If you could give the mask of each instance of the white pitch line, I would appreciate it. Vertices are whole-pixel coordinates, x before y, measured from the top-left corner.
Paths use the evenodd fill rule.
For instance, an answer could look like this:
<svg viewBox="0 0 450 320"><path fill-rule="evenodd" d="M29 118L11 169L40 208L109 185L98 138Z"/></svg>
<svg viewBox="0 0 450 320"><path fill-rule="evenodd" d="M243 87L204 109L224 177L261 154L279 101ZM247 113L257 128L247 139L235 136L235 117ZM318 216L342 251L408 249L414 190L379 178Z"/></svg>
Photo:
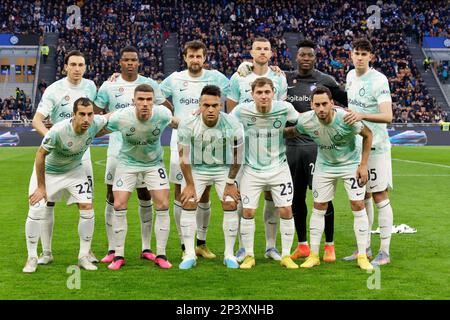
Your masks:
<svg viewBox="0 0 450 320"><path fill-rule="evenodd" d="M402 162L418 164L422 164L432 166L439 167L443 168L450 169L450 166L446 165L440 164L431 163L418 161L406 160L393 158L392 160L394 160Z"/></svg>
<svg viewBox="0 0 450 320"><path fill-rule="evenodd" d="M98 160L100 161L96 161L95 164L101 166L106 167L106 160Z"/></svg>
<svg viewBox="0 0 450 320"><path fill-rule="evenodd" d="M450 177L450 174L394 174L394 176L399 177Z"/></svg>

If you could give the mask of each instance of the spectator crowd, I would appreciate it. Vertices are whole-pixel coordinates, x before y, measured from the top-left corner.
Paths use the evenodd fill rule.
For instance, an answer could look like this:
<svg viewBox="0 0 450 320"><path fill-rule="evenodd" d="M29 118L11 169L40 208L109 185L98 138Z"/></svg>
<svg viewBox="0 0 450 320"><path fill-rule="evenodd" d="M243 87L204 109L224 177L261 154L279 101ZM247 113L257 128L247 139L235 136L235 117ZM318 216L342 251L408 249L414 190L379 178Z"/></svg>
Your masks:
<svg viewBox="0 0 450 320"><path fill-rule="evenodd" d="M286 32L295 32L318 43L316 68L332 75L343 86L347 72L352 68L350 54L352 40L356 37L369 36L376 51L371 65L382 72L388 77L391 87L395 122L435 122L446 117L445 109L430 96L418 69L412 58L407 45L408 39L414 38L421 42L424 36L449 36L450 10L447 1L391 1L387 3L372 1L335 0L321 3L309 0L299 3L285 0L273 1L235 1L221 0L199 1L148 1L134 0L99 2L82 0L53 2L44 0L27 1L18 0L3 0L0 5L1 32L34 33L57 32L59 36L56 52L57 79L63 77L63 56L74 47L85 53L88 65L85 77L94 80L98 86L117 70L118 53L126 44L138 47L142 62L142 73L156 80L162 80L164 76L163 45L171 33L177 33L179 48L179 61L182 66L182 49L185 42L200 38L208 47L206 67L218 70L230 77L244 59L248 59L253 39L262 35L271 41L273 54L272 64L277 65L283 70L294 70L295 52L290 52L286 39ZM81 9L81 29L68 29L65 24L72 13L67 13L67 6L77 4ZM380 7L380 29L372 29L367 9L371 3ZM445 69L448 78L448 65L442 67L441 77L444 81Z"/></svg>

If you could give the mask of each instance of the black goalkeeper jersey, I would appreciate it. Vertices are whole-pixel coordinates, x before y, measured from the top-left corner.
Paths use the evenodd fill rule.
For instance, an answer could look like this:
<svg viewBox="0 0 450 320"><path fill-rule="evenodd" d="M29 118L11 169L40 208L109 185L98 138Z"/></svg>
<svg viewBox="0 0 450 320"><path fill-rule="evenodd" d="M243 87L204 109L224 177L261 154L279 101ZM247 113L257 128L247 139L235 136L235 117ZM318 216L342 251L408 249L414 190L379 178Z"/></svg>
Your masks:
<svg viewBox="0 0 450 320"><path fill-rule="evenodd" d="M341 89L335 79L331 76L314 69L313 69L311 73L307 75L300 75L298 71L286 72L288 86L287 97L286 101L292 103L296 110L301 113L311 110L311 92L319 85L323 85L329 88L332 94L333 100L346 107L347 107L347 95L345 91ZM286 145L296 145L315 144L309 136L302 135L297 137L286 139Z"/></svg>

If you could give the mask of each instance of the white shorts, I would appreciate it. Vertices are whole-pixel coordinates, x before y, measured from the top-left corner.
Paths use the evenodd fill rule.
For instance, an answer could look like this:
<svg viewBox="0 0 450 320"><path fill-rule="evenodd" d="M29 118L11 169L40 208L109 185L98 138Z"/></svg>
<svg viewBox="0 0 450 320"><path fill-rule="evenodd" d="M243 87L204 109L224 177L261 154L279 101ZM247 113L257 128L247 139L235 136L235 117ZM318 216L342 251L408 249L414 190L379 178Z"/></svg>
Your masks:
<svg viewBox="0 0 450 320"><path fill-rule="evenodd" d="M58 174L45 173L45 178L47 198L47 202L58 202L67 199L66 203L69 205L75 203L92 203L93 192L92 187L93 180L87 176L84 166L80 166L66 173ZM29 196L37 189L37 175L34 167L29 186ZM41 205L46 203L42 201Z"/></svg>
<svg viewBox="0 0 450 320"><path fill-rule="evenodd" d="M180 185L185 183L184 180L183 174L179 163L179 154L177 150L172 150L171 148L170 163L170 169L169 180L171 183L178 184Z"/></svg>
<svg viewBox="0 0 450 320"><path fill-rule="evenodd" d="M113 191L122 191L133 192L135 188L143 188L145 187L149 190L158 190L169 189L169 182L167 176L166 170L163 166L159 166L143 168L130 168L119 164L116 169L113 187ZM136 184L140 181L138 185Z"/></svg>
<svg viewBox="0 0 450 320"><path fill-rule="evenodd" d="M314 173L312 183L312 190L313 194L314 202L322 203L326 203L333 200L336 190L337 183L340 178L343 180L344 184L349 200L353 201L357 201L364 200L365 196L366 186L359 186L356 176L356 172L338 173L328 173L318 172L317 169Z"/></svg>
<svg viewBox="0 0 450 320"><path fill-rule="evenodd" d="M370 154L368 162L369 177L367 192L380 192L384 191L389 188L392 189L393 187L392 171L391 156L390 152L381 154L375 155Z"/></svg>
<svg viewBox="0 0 450 320"><path fill-rule="evenodd" d="M279 169L266 172L260 172L254 170L248 166L244 166L243 173L240 185L240 190L243 208L257 209L261 192L266 191L271 191L271 192L275 207L284 207L291 206L294 193L292 180L289 167L287 163L282 164Z"/></svg>
<svg viewBox="0 0 450 320"><path fill-rule="evenodd" d="M117 166L118 164L118 158L114 156L109 156L107 158L105 174L105 184L109 185L113 185ZM141 178L139 178L136 184L136 188L143 188L144 183Z"/></svg>
<svg viewBox="0 0 450 320"><path fill-rule="evenodd" d="M202 196L206 188L206 187L210 186L215 185L216 192L218 196L220 201L222 201L224 191L228 174L228 170L222 173L210 174L206 174L198 172L192 170L192 174L194 181L195 189L198 202ZM182 191L186 185L184 178L181 187ZM227 196L226 201L234 201L232 197Z"/></svg>

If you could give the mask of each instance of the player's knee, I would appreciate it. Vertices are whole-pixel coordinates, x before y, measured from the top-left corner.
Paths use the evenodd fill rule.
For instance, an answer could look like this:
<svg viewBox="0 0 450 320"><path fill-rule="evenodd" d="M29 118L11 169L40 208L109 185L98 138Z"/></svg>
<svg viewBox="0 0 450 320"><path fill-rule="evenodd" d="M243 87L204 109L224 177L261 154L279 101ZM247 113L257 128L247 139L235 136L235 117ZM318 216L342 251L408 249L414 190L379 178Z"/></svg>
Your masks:
<svg viewBox="0 0 450 320"><path fill-rule="evenodd" d="M90 209L80 209L80 218L90 220L88 219L93 219L94 217L94 210Z"/></svg>
<svg viewBox="0 0 450 320"><path fill-rule="evenodd" d="M314 208L317 210L324 210L326 211L328 207L328 203L324 203L314 202Z"/></svg>
<svg viewBox="0 0 450 320"><path fill-rule="evenodd" d="M375 202L375 203L379 203L383 201L388 199L388 193L386 189L385 191L377 192L373 193L373 198Z"/></svg>
<svg viewBox="0 0 450 320"><path fill-rule="evenodd" d="M151 200L151 196L149 190L146 188L137 188L137 193L138 199L147 201Z"/></svg>
<svg viewBox="0 0 450 320"><path fill-rule="evenodd" d="M372 193L368 192L365 194L365 200L370 199L372 197Z"/></svg>
<svg viewBox="0 0 450 320"><path fill-rule="evenodd" d="M196 210L197 208L197 203L193 200L195 199L190 199L183 207L184 210Z"/></svg>
<svg viewBox="0 0 450 320"><path fill-rule="evenodd" d="M78 204L79 210L91 210L93 207L91 203L80 203Z"/></svg>
<svg viewBox="0 0 450 320"><path fill-rule="evenodd" d="M232 211L237 210L237 203L233 201L224 201L223 203L222 201L222 206L223 210L228 211Z"/></svg>
<svg viewBox="0 0 450 320"><path fill-rule="evenodd" d="M277 208L277 210L279 214L280 217L284 219L288 219L292 218L292 210L290 206L286 206L288 207L281 207Z"/></svg>
<svg viewBox="0 0 450 320"><path fill-rule="evenodd" d="M169 206L169 198L168 196L166 197L154 197L153 201L156 210L167 210Z"/></svg>
<svg viewBox="0 0 450 320"><path fill-rule="evenodd" d="M120 199L114 199L114 210L117 211L126 210L127 208L128 203L123 201L120 201Z"/></svg>
<svg viewBox="0 0 450 320"><path fill-rule="evenodd" d="M360 200L356 201L351 201L350 204L351 202L351 207L352 211L360 211L366 208L365 207L364 201Z"/></svg>
<svg viewBox="0 0 450 320"><path fill-rule="evenodd" d="M255 213L255 209L244 208L242 212L242 216L245 218L250 219L254 217Z"/></svg>

